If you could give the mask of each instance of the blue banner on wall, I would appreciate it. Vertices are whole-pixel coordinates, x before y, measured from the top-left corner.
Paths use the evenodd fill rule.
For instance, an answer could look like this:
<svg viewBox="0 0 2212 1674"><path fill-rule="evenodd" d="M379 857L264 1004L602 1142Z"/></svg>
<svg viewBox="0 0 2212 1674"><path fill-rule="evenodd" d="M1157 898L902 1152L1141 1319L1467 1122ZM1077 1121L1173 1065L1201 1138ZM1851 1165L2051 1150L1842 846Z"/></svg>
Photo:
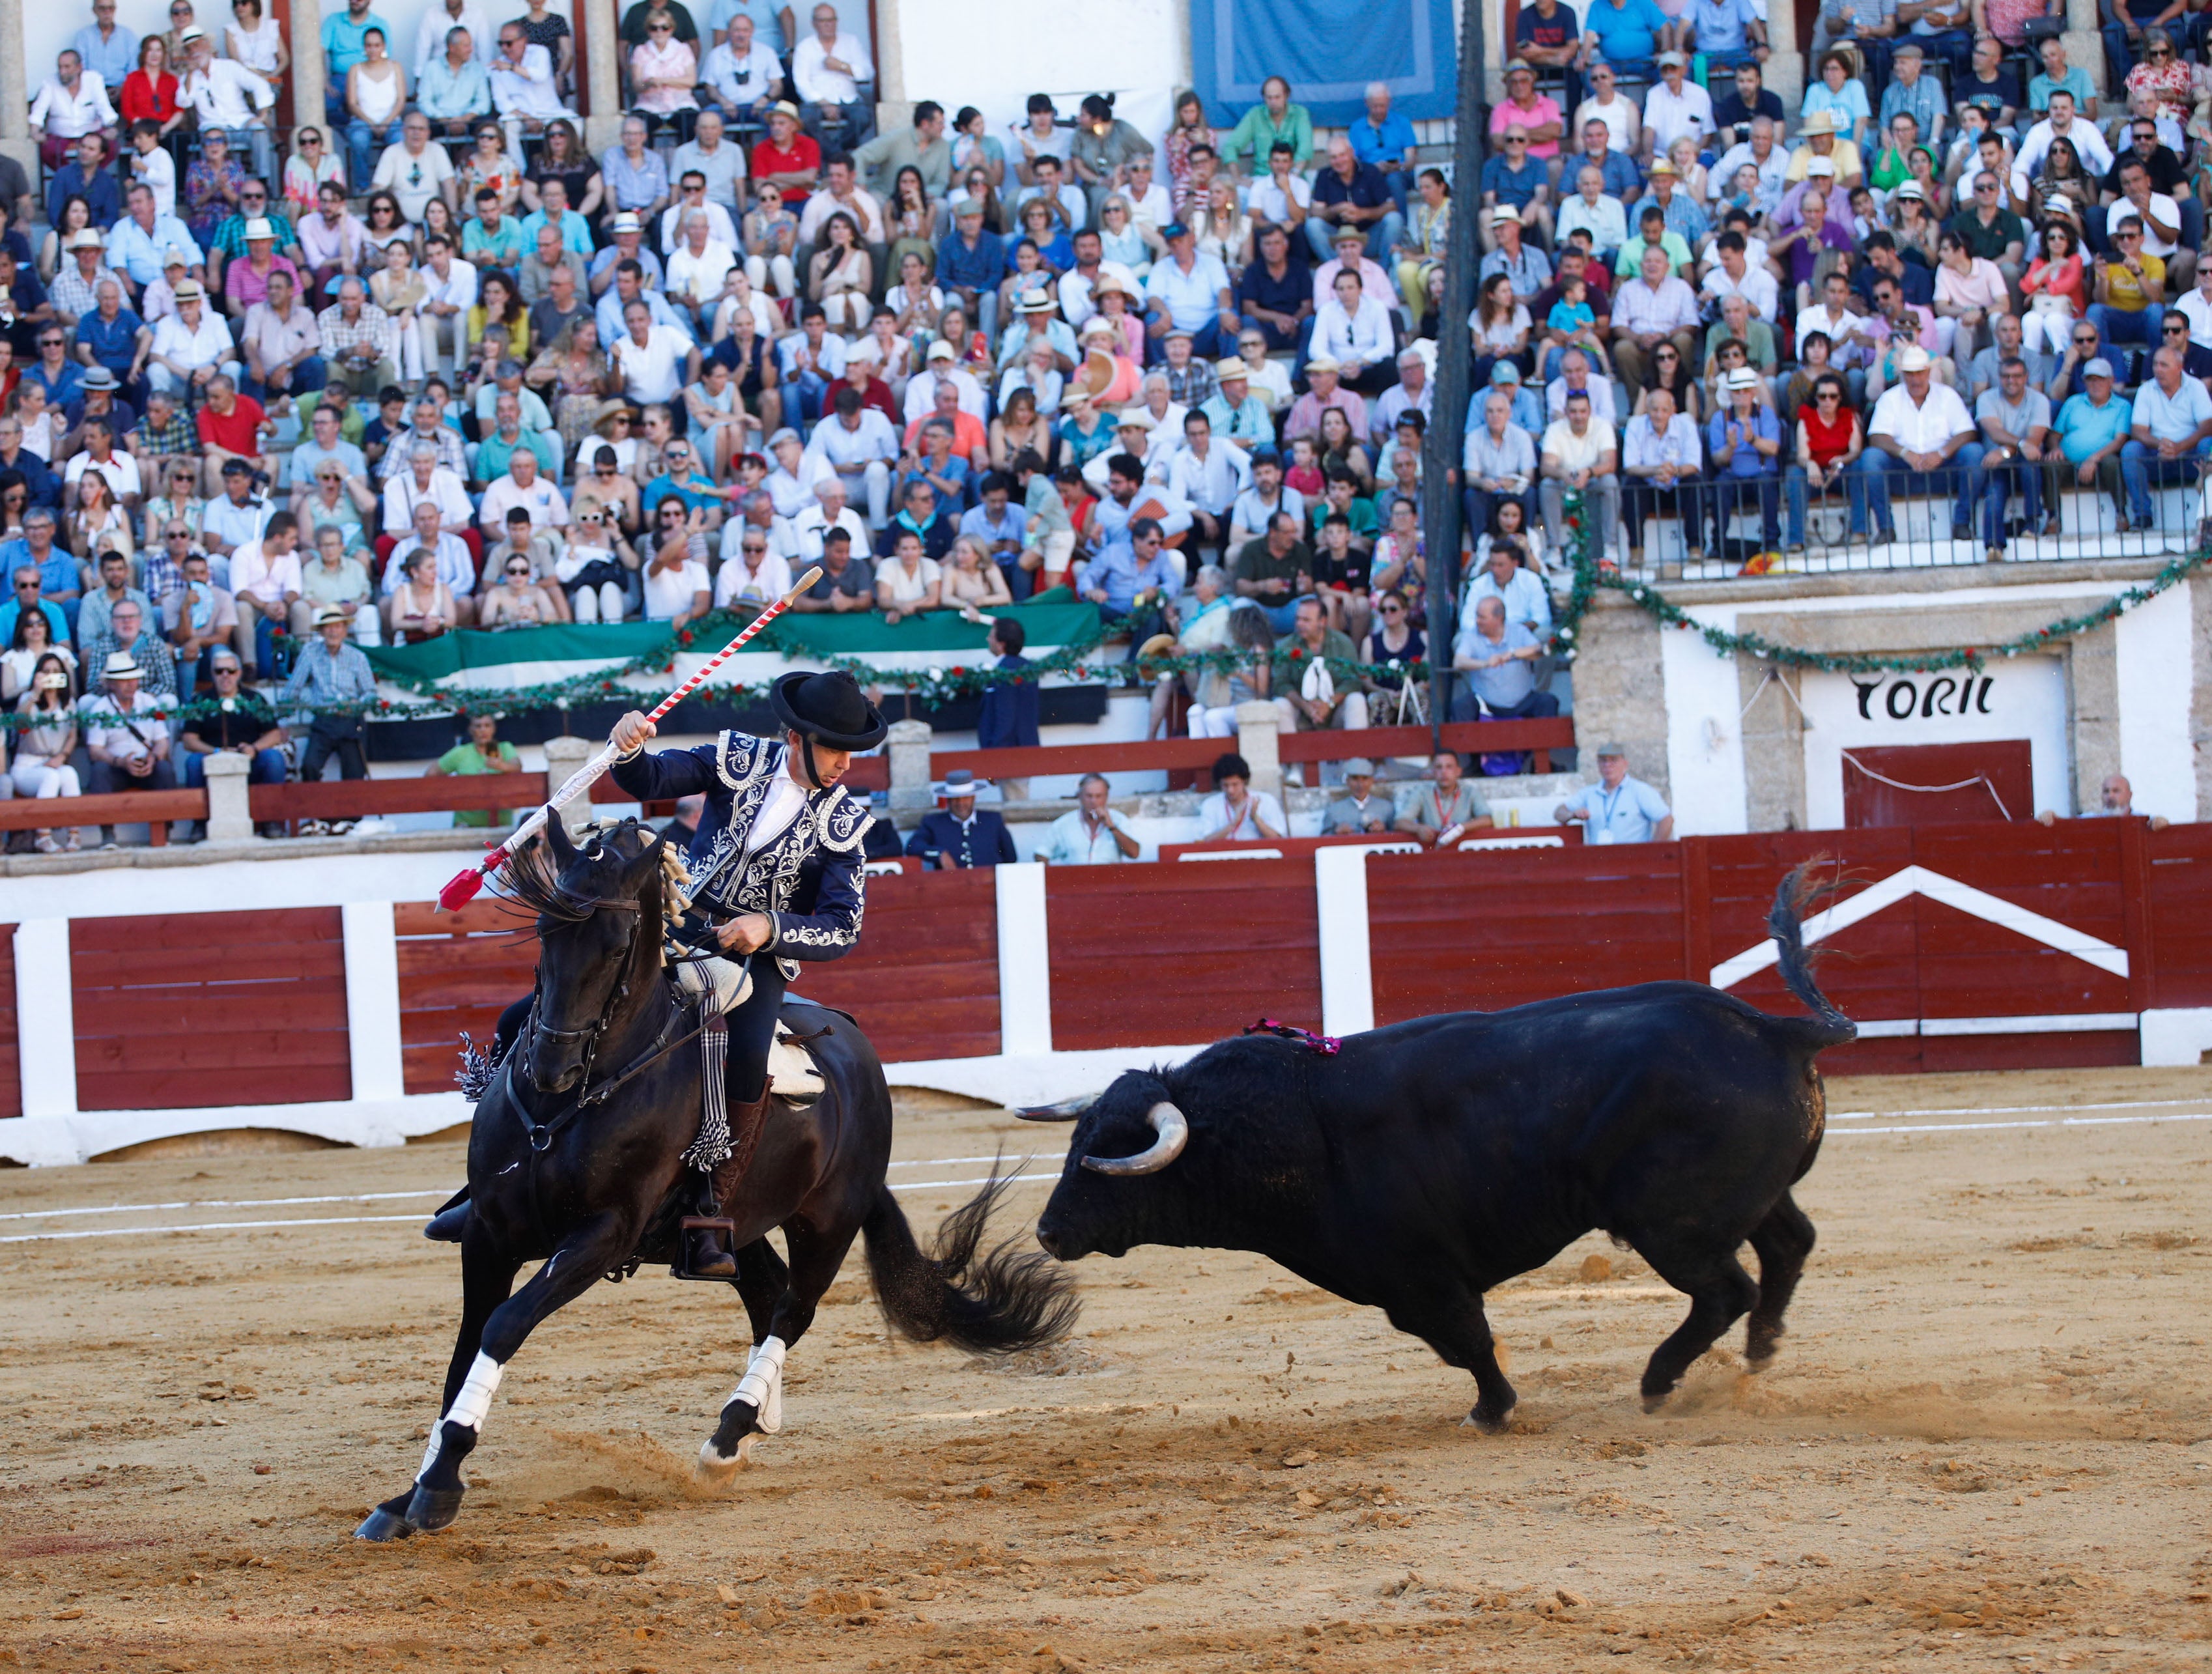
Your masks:
<svg viewBox="0 0 2212 1674"><path fill-rule="evenodd" d="M1363 114L1364 89L1376 81L1390 87L1395 111L1409 119L1449 118L1455 108L1457 54L1453 0L1193 0L1191 18L1194 81L1212 123L1225 127L1260 100L1261 84L1270 76L1282 76L1316 123L1343 126Z"/></svg>

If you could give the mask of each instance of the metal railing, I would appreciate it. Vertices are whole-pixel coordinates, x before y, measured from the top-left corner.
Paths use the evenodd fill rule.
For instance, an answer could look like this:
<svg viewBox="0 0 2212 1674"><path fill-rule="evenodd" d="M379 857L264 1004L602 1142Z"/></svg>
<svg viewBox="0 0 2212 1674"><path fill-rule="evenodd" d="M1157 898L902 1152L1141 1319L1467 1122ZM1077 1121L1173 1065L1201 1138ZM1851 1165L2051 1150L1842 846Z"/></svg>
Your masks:
<svg viewBox="0 0 2212 1674"><path fill-rule="evenodd" d="M2016 455L1932 472L1852 470L1817 486L1796 466L1774 477L1694 478L1668 493L1623 484L1623 532L1610 544L1623 568L1650 580L1718 580L1748 574L1814 574L1975 565L1993 562L2050 562L2175 557L2200 549L2208 511L2203 460L2160 460L2130 443L2126 454L2103 461L2092 484L2080 483L2077 467L2063 460L2030 461ZM1641 527L1641 568L1627 563L1629 533Z"/></svg>

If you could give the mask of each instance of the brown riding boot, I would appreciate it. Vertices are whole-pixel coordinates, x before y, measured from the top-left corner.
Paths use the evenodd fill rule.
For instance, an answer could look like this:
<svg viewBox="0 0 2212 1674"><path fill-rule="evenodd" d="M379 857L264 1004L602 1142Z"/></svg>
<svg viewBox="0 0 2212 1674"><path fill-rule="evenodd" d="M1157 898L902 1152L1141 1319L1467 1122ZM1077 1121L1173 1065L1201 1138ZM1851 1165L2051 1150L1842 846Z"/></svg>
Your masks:
<svg viewBox="0 0 2212 1674"><path fill-rule="evenodd" d="M763 1130L770 1093L765 1086L758 1098L746 1102L732 1099L727 1108L732 1147L729 1156L714 1169L713 1177L715 1196L723 1202L732 1201L749 1168Z"/></svg>
<svg viewBox="0 0 2212 1674"><path fill-rule="evenodd" d="M715 1227L689 1227L683 1235L683 1269L691 1277L711 1279L734 1279L738 1269L732 1252L726 1245L724 1233ZM718 1218L722 1214L714 1175L702 1173L693 1208L695 1217Z"/></svg>

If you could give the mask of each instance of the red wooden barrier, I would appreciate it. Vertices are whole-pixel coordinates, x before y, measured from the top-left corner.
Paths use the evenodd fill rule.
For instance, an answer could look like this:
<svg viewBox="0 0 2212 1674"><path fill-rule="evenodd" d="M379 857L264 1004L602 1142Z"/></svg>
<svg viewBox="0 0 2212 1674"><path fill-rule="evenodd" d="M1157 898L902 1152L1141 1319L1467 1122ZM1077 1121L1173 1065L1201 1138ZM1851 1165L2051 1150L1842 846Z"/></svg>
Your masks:
<svg viewBox="0 0 2212 1674"><path fill-rule="evenodd" d="M2144 901L2142 933L2151 964L2155 1005L2161 1007L2212 1007L2212 825L2188 825L2142 833L2141 854L2134 868Z"/></svg>
<svg viewBox="0 0 2212 1674"><path fill-rule="evenodd" d="M304 819L356 819L372 815L483 809L501 811L535 807L547 795L547 776L541 772L493 775L326 781L256 785L249 788L249 807L255 821L289 821Z"/></svg>
<svg viewBox="0 0 2212 1674"><path fill-rule="evenodd" d="M481 1044L489 1044L500 1013L532 989L538 953L533 918L520 908L495 898L480 898L456 913L442 913L431 903L401 903L395 907L401 1011L404 1089L410 1094L452 1091L459 1062L459 1037L465 1030Z"/></svg>
<svg viewBox="0 0 2212 1674"><path fill-rule="evenodd" d="M1310 859L1158 867L1048 867L1046 876L1054 1047L1062 1050L1203 1041L1235 1032L1265 1014L1317 1024L1320 1009L1317 904Z"/></svg>
<svg viewBox="0 0 2212 1674"><path fill-rule="evenodd" d="M62 799L15 798L0 802L0 831L149 823L152 843L155 847L167 845L168 821L206 819L208 798L203 790L178 790L106 794Z"/></svg>
<svg viewBox="0 0 2212 1674"><path fill-rule="evenodd" d="M79 1104L86 1110L169 1109L348 1099L351 1089L341 911L335 907L75 920L70 928Z"/></svg>
<svg viewBox="0 0 2212 1674"><path fill-rule="evenodd" d="M1000 996L995 873L987 869L877 876L867 882L863 938L858 950L836 961L803 965L795 989L810 999L853 1012L884 1061L986 1056L1000 1050Z"/></svg>
<svg viewBox="0 0 2212 1674"><path fill-rule="evenodd" d="M1174 740L932 752L933 775L963 767L982 777L1035 776L1210 768L1221 754L1235 750L1235 740ZM1279 759L1294 763L1337 761L1358 757L1427 756L1431 749L1431 732L1424 725L1347 730L1333 729L1281 734L1279 743ZM1442 730L1446 746L1463 752L1534 751L1537 771L1549 771L1549 750L1572 746L1576 738L1571 717L1540 720L1447 724Z"/></svg>

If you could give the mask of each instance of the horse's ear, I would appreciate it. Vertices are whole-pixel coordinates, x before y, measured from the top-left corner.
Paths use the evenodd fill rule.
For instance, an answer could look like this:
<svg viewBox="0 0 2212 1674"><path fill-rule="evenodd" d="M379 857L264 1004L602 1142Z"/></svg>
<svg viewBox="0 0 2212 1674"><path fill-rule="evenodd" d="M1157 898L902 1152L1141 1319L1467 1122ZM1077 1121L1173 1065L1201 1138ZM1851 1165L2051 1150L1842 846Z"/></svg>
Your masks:
<svg viewBox="0 0 2212 1674"><path fill-rule="evenodd" d="M545 832L548 847L556 866L556 874L566 871L577 857L577 851L567 831L564 821L557 810L549 807L546 812Z"/></svg>

